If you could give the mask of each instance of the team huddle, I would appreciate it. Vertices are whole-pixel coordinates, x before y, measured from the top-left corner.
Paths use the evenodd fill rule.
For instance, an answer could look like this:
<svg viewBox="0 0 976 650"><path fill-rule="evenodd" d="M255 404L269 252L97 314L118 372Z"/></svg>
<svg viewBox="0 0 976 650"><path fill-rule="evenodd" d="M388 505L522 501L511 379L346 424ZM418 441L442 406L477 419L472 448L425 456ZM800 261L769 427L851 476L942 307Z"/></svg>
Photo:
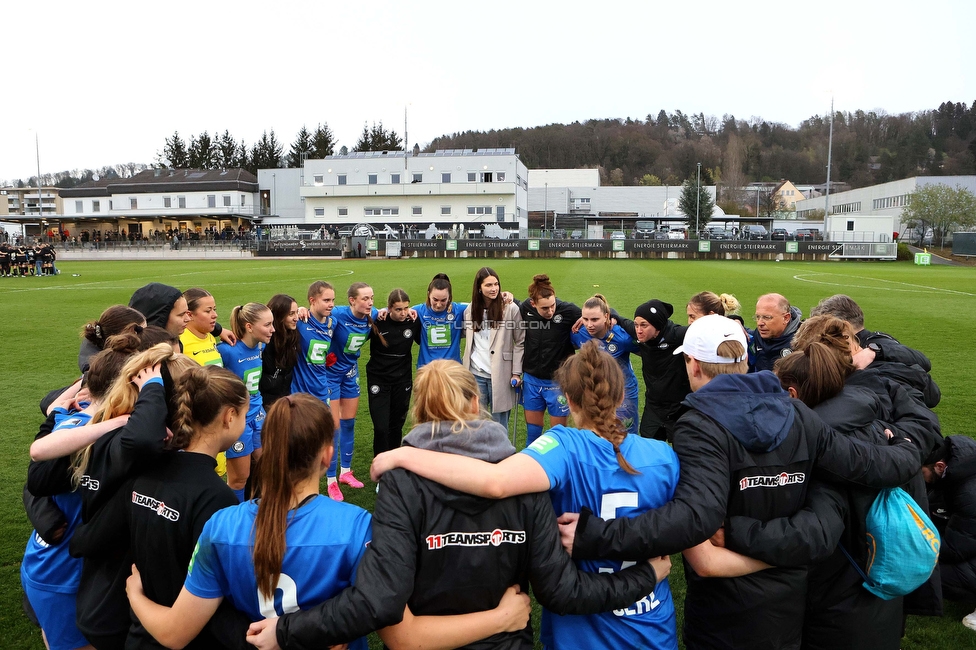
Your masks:
<svg viewBox="0 0 976 650"><path fill-rule="evenodd" d="M150 283L84 327L78 363L83 378L41 400L46 419L33 443L24 500L34 529L21 566L26 601L50 649L363 647L374 630L389 648L532 648L529 589L542 606L541 641L546 648L678 648L676 609L668 582L671 554L683 553L687 585L682 635L688 648L899 648L905 614L942 614L939 566L904 593L877 593L862 586L875 555L866 540L872 506L888 488L903 487L911 504L928 513L925 479L944 470L946 448L933 408L941 398L926 357L883 333L867 330L860 307L844 294L824 298L807 319L779 293L758 298L755 330L746 329L735 296L704 291L688 299L686 325L675 323L673 305L653 298L626 318L597 293L578 305L559 299L547 275L535 275L523 300L503 290L498 273L484 266L474 276L470 302L456 302L450 278L438 273L417 305L398 288L377 309L372 286L356 281L341 300L330 282L313 281L302 302L284 293L233 308L228 329L218 323L215 299L207 290ZM372 480L378 484L374 512L344 502L343 491L365 488L352 470L361 389L365 389L373 435ZM523 407L527 446L517 452L512 410ZM639 355L645 389L642 401L630 355ZM361 378L360 357L368 344L369 356Z"/></svg>
<svg viewBox="0 0 976 650"><path fill-rule="evenodd" d="M10 246L6 243L0 243L0 277L20 277L50 275L56 275L58 271L55 265L56 255L55 247L51 244L39 244L32 246L25 244Z"/></svg>

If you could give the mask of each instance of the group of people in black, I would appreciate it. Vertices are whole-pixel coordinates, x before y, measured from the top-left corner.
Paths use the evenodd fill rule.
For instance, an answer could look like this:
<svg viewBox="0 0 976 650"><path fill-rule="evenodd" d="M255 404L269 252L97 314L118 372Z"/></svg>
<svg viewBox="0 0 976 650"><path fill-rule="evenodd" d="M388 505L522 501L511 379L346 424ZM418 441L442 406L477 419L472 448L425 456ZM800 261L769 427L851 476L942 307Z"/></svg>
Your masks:
<svg viewBox="0 0 976 650"><path fill-rule="evenodd" d="M0 277L18 277L53 275L59 274L55 264L57 255L53 244L42 244L11 246L7 244L0 244Z"/></svg>

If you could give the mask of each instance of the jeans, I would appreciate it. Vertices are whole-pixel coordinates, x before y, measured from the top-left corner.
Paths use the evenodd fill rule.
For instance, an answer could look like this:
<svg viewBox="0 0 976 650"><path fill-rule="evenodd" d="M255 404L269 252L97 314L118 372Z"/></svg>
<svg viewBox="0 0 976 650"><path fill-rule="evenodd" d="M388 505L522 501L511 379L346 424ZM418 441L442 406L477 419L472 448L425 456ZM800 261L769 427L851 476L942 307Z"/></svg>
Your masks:
<svg viewBox="0 0 976 650"><path fill-rule="evenodd" d="M481 407L491 412L492 408L492 379L474 375L479 390ZM511 410L502 412L491 413L492 420L508 428Z"/></svg>

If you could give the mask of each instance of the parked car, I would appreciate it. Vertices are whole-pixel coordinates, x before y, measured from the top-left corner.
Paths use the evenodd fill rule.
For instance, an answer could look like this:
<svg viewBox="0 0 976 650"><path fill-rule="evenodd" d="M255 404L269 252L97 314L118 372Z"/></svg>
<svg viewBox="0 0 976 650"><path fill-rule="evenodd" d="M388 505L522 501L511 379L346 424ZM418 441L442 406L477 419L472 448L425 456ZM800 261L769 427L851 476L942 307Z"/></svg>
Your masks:
<svg viewBox="0 0 976 650"><path fill-rule="evenodd" d="M740 238L747 240L765 240L769 239L769 233L765 227L761 225L744 225L740 231Z"/></svg>
<svg viewBox="0 0 976 650"><path fill-rule="evenodd" d="M673 229L668 231L667 236L668 240L681 240L686 238L686 234L684 230Z"/></svg>
<svg viewBox="0 0 976 650"><path fill-rule="evenodd" d="M771 232L771 240L777 241L787 241L791 239L790 233L784 228L774 228Z"/></svg>
<svg viewBox="0 0 976 650"><path fill-rule="evenodd" d="M723 240L730 238L725 229L719 226L709 226L702 233L702 239Z"/></svg>
<svg viewBox="0 0 976 650"><path fill-rule="evenodd" d="M795 231L794 238L797 241L811 241L822 240L822 236L820 233L819 229L813 228L800 228Z"/></svg>
<svg viewBox="0 0 976 650"><path fill-rule="evenodd" d="M610 240L625 240L626 236L625 232L621 230L617 230L612 232L610 236Z"/></svg>
<svg viewBox="0 0 976 650"><path fill-rule="evenodd" d="M653 236L656 231L656 225L654 221L643 221L639 220L635 222L635 227L631 234L634 239L653 239Z"/></svg>
<svg viewBox="0 0 976 650"><path fill-rule="evenodd" d="M573 230L570 235L570 238L574 240L582 239L583 237L583 231L579 229L575 230Z"/></svg>

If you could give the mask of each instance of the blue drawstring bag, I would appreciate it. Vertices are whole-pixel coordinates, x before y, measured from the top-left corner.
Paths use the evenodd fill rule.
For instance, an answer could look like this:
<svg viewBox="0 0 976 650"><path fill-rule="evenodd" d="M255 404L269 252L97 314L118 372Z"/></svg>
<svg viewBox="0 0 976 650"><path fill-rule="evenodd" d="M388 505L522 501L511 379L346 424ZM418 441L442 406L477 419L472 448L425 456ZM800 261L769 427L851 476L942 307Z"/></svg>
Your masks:
<svg viewBox="0 0 976 650"><path fill-rule="evenodd" d="M866 538L868 549L866 569L862 569L842 546L841 549L864 579L863 587L880 598L888 600L911 593L927 580L937 564L941 541L935 526L910 495L900 487L881 490L870 508L866 518Z"/></svg>

